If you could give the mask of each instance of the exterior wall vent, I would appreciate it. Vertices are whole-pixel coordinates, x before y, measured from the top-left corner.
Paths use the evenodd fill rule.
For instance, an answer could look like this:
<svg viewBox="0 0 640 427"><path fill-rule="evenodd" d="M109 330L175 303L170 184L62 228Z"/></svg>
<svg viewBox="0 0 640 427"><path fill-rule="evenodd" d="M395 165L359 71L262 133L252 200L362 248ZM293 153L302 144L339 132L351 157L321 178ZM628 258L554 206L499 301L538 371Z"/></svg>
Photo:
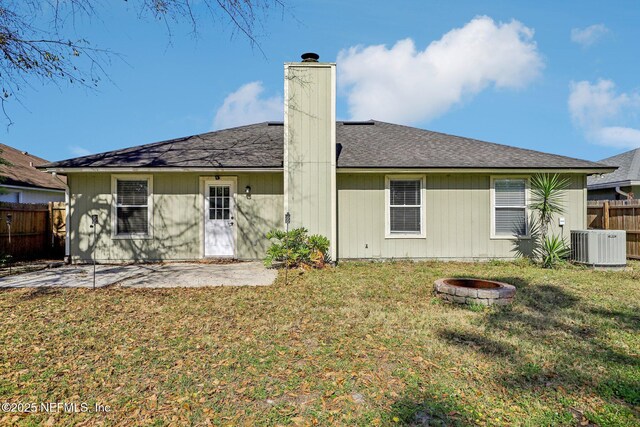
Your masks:
<svg viewBox="0 0 640 427"><path fill-rule="evenodd" d="M571 259L577 263L583 264L595 267L608 268L618 268L626 266L626 232L623 230L571 230Z"/></svg>

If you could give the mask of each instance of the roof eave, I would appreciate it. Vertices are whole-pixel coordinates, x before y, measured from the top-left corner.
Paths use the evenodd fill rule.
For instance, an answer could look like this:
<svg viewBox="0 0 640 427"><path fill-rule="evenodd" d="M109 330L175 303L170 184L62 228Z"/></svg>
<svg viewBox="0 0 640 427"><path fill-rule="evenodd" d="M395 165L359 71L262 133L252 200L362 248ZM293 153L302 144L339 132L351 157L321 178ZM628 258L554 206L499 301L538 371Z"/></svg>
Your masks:
<svg viewBox="0 0 640 427"><path fill-rule="evenodd" d="M618 181L602 183L590 184L586 187L590 190L605 189L620 187L635 186L640 186L640 181L630 180L626 180L622 181Z"/></svg>
<svg viewBox="0 0 640 427"><path fill-rule="evenodd" d="M529 167L525 168L503 167L393 167L386 166L346 167L338 166L337 171L341 173L394 172L418 172L449 173L454 172L477 173L497 172L504 173L515 173L549 171L561 173L600 174L615 172L616 167ZM45 165L37 168L47 172L60 174L75 173L121 172L132 173L138 172L142 173L157 172L217 172L221 173L230 172L283 172L283 166L275 167L187 167L124 167L120 166L108 167L49 167Z"/></svg>
<svg viewBox="0 0 640 427"><path fill-rule="evenodd" d="M223 173L258 172L279 172L283 171L283 167L236 167L232 168L194 167L42 167L42 169L49 173L65 174L72 173L142 173L165 172L181 173L190 172Z"/></svg>
<svg viewBox="0 0 640 427"><path fill-rule="evenodd" d="M592 174L602 174L614 172L617 168L605 167L576 167L572 168L562 167L524 168L502 167L400 167L342 167L338 166L337 171L341 173L392 173L396 172L417 173L423 173L427 172L436 173L500 173L534 173L542 171L552 171L557 173Z"/></svg>

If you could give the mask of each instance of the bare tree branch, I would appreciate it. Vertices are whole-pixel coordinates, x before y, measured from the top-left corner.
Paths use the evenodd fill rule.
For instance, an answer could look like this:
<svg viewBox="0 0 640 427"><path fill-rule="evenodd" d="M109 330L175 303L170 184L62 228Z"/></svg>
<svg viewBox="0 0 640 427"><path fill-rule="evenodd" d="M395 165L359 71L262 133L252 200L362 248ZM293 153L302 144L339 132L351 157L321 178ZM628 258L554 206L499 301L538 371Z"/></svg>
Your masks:
<svg viewBox="0 0 640 427"><path fill-rule="evenodd" d="M87 38L70 38L64 34L68 26L75 26L75 20L80 17L99 18L101 0L0 0L0 102L2 111L8 124L12 123L6 109L6 103L12 99L20 103L18 94L23 86L33 87L33 82L60 84L64 82L74 83L93 90L103 78L108 78L107 65L116 54L109 50L91 45ZM197 36L199 23L204 19L231 23L233 30L247 39L252 47L256 48L265 56L258 41L262 24L272 8L285 9L283 0L122 0L123 4L130 4L137 10L139 19L148 15L165 23L170 38L173 24L186 21L191 25L193 34ZM42 29L44 16L52 16Z"/></svg>

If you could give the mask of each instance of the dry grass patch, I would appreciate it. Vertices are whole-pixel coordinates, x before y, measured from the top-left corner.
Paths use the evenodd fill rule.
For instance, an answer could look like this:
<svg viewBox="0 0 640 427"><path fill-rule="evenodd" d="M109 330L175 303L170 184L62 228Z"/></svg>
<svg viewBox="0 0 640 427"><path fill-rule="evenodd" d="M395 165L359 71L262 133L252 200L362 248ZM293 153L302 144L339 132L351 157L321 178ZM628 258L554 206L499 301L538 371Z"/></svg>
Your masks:
<svg viewBox="0 0 640 427"><path fill-rule="evenodd" d="M599 272L571 267L557 270L542 270L523 263L345 263L334 269L290 274L291 283L284 285L282 275L272 287L143 290L119 289L16 290L0 292L0 402L84 402L111 406L110 413L0 414L0 424L39 425L43 423L123 425L284 425L288 424L415 425L575 425L579 423L606 425L635 425L639 424L640 386L640 264L634 264L634 272ZM512 283L518 287L515 304L511 308L472 309L443 304L431 294L434 279L447 276L473 276Z"/></svg>

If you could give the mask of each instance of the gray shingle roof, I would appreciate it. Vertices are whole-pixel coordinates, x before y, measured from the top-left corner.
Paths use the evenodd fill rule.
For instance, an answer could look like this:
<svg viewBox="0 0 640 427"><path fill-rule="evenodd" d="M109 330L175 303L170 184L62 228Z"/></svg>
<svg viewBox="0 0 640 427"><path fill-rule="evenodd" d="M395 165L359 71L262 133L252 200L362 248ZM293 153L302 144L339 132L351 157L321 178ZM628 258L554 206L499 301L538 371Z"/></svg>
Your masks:
<svg viewBox="0 0 640 427"><path fill-rule="evenodd" d="M640 181L640 147L639 149L631 150L618 155L607 158L599 161L599 163L619 167L616 171L601 176L592 176L588 178L588 186L596 186L602 188L612 187L624 183L636 181Z"/></svg>
<svg viewBox="0 0 640 427"><path fill-rule="evenodd" d="M283 159L283 127L280 123L274 126L265 122L164 141L51 163L44 167L49 168L126 167L200 168L259 168L282 167Z"/></svg>
<svg viewBox="0 0 640 427"><path fill-rule="evenodd" d="M336 130L338 161L338 168L517 168L548 168L595 169L608 167L593 162L482 141L377 121L362 122L337 122ZM250 168L275 168L283 166L283 127L281 123L266 122L108 152L51 163L44 166L48 168L113 167Z"/></svg>
<svg viewBox="0 0 640 427"><path fill-rule="evenodd" d="M595 168L603 167L593 162L482 141L405 126L376 121L372 121L373 125L337 125L337 142L342 145L338 166L342 167L431 168Z"/></svg>

